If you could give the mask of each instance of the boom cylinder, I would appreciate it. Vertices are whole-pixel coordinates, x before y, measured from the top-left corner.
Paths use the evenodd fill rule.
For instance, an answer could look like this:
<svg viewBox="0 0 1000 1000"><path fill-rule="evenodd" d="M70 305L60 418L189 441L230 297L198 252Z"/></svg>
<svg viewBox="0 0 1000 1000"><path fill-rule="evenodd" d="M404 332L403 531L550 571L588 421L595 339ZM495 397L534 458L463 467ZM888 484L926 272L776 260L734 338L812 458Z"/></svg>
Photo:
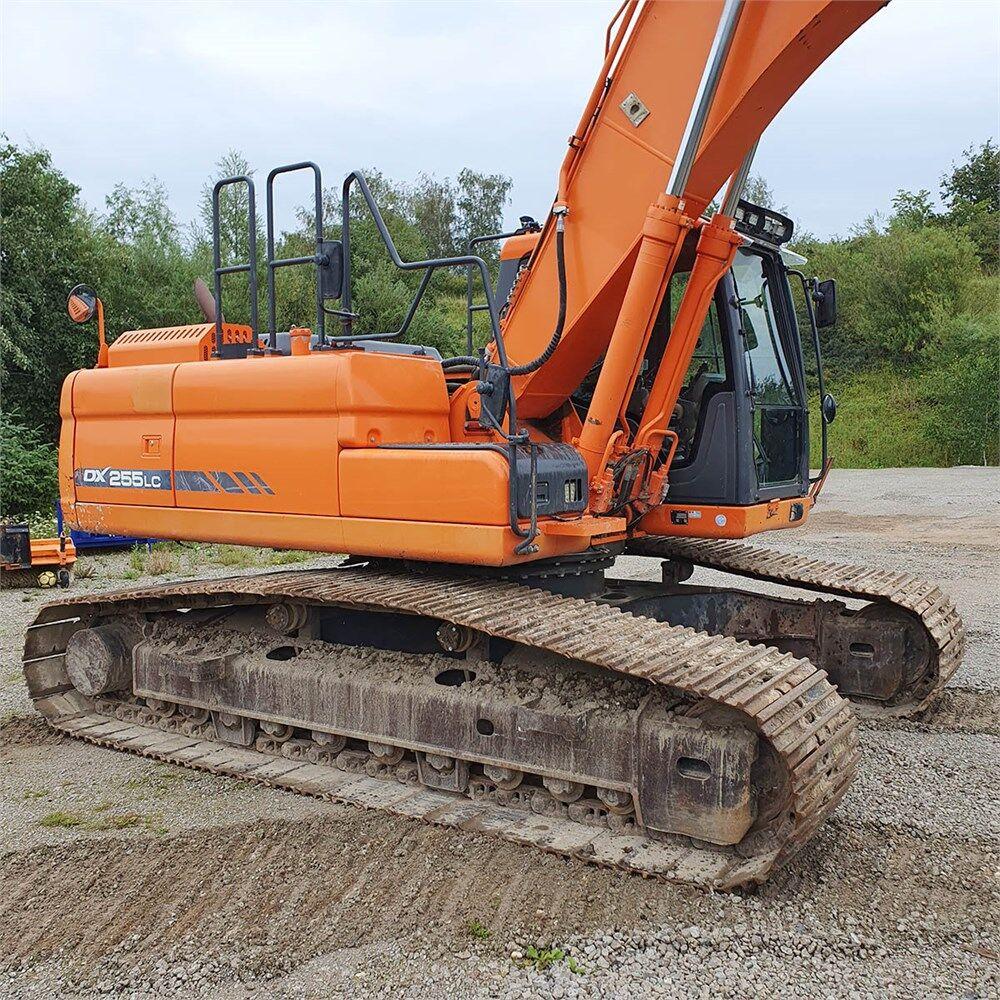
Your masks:
<svg viewBox="0 0 1000 1000"><path fill-rule="evenodd" d="M674 267L685 237L694 222L681 212L677 198L662 194L648 210L637 257L577 445L586 463L592 480L599 476L603 458L616 427L623 399L630 390L630 384L660 303L665 285Z"/></svg>
<svg viewBox="0 0 1000 1000"><path fill-rule="evenodd" d="M718 282L731 266L742 239L734 230L733 216L746 183L759 140L749 150L727 188L722 208L702 230L691 274L671 330L670 336L645 408L635 444L636 448L648 447L657 451L664 436Z"/></svg>
<svg viewBox="0 0 1000 1000"><path fill-rule="evenodd" d="M683 198L720 80L738 24L744 0L726 0L709 56L685 130L666 190L668 195Z"/></svg>
<svg viewBox="0 0 1000 1000"><path fill-rule="evenodd" d="M646 405L635 443L636 448L648 447L658 450L677 400L706 315L718 282L730 267L743 238L732 229L732 219L717 213L702 229L697 248L695 261Z"/></svg>

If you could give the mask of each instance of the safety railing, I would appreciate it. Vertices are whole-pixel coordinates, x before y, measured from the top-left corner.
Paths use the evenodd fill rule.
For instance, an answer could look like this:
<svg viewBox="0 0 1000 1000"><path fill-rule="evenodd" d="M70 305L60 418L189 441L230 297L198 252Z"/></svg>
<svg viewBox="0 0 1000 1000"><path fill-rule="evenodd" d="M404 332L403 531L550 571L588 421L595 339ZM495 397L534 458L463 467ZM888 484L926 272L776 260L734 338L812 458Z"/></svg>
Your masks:
<svg viewBox="0 0 1000 1000"><path fill-rule="evenodd" d="M323 349L328 347L325 331L326 299L340 298L342 277L342 249L340 241L327 241L324 237L322 204L323 192L321 171L317 164L309 160L274 168L268 175L266 189L267 241L268 353L280 353L277 348L276 295L275 291L276 271L280 268L310 264L315 267L316 330L317 342L314 348ZM306 170L312 171L314 184L314 228L315 250L313 254L287 258L275 258L274 217L274 181L279 175Z"/></svg>
<svg viewBox="0 0 1000 1000"><path fill-rule="evenodd" d="M466 315L466 337L467 351L471 355L474 349L474 314L481 311L486 311L490 308L488 303L474 303L474 272L470 266L467 270ZM509 232L484 235L470 239L467 245L468 250L471 255L476 247L482 245L506 239L518 234L519 230Z"/></svg>
<svg viewBox="0 0 1000 1000"><path fill-rule="evenodd" d="M501 365L507 366L506 356L500 336L498 316L486 262L480 257L470 254L447 258L433 258L419 261L407 262L401 259L369 186L360 171L352 171L345 179L342 191L342 236L344 258L343 321L344 336L336 339L342 342L350 342L359 339L393 339L406 333L416 313L433 273L438 269L465 267L479 274L486 297L485 311L489 311L492 336L497 343L498 359ZM423 275L400 328L390 333L370 334L355 334L352 326L357 316L352 311L351 263L350 256L351 206L351 193L355 185L363 198L392 261L398 269L409 272L424 271Z"/></svg>
<svg viewBox="0 0 1000 1000"><path fill-rule="evenodd" d="M227 274L248 273L250 324L253 338L248 353L257 353L258 319L257 244L255 189L252 179L247 174L221 179L214 185L212 196L213 220L213 257L215 312L215 345L213 357L222 358L223 351L222 277ZM245 184L248 192L248 262L223 266L221 259L220 195L223 189L236 184Z"/></svg>

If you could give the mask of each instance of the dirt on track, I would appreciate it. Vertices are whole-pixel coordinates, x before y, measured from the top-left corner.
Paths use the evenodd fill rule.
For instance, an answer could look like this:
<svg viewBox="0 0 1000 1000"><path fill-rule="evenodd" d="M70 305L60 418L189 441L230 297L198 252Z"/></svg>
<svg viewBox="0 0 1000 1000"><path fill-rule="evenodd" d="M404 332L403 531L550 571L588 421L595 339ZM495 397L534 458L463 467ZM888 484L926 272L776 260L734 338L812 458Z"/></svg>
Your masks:
<svg viewBox="0 0 1000 1000"><path fill-rule="evenodd" d="M1000 797L996 781L1000 760L996 555L1000 542L1000 492L995 469L835 472L809 530L760 540L785 550L898 567L936 579L955 595L970 632L969 657L937 708L915 721L864 726L861 775L837 814L791 865L756 892L723 895L653 882L537 853L489 838L337 806L163 765L59 738L31 715L18 672L20 632L38 607L35 595L0 592L3 648L0 725L0 997L220 997L442 997L849 996L993 997L1000 994L1000 947L994 914L1000 910ZM619 564L621 574L656 576L657 562L628 559ZM85 589L122 585L120 581L87 580Z"/></svg>

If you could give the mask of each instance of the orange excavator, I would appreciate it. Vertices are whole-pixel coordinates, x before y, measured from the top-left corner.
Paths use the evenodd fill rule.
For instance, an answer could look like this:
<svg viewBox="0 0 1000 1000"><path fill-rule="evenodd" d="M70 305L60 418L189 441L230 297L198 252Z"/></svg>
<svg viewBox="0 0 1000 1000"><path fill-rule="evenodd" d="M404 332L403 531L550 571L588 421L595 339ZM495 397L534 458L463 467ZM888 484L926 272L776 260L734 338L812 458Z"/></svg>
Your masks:
<svg viewBox="0 0 1000 1000"><path fill-rule="evenodd" d="M216 184L214 295L202 286L204 324L125 332L108 347L101 324L98 367L69 375L61 393L60 491L66 522L83 530L349 553L337 568L177 583L69 599L45 607L27 633L24 670L36 706L57 730L99 744L321 797L485 833L624 870L721 888L760 881L806 843L843 796L857 769L857 715L906 716L927 708L961 661L964 631L952 603L936 587L903 574L786 555L743 543L747 535L804 526L829 470L825 431L837 408L823 388L818 329L835 320L836 288L802 272L788 217L740 199L760 134L806 78L882 5L878 1L627 0L607 28L604 62L569 144L549 218L504 238L497 284L474 249L460 258L402 261L362 174L347 176L337 240L323 232L321 170L311 162L275 168L266 181L266 330L258 322L255 186L245 175ZM366 202L393 263L421 279L397 331L361 331L352 298L351 209ZM405 337L433 273L450 266L467 272L470 288L467 353L450 359ZM315 250L298 258L275 257L273 191L276 178L302 169L315 181ZM274 293L277 270L313 268L316 287L315 325L279 330ZM247 191L249 260L223 262L217 206L232 184ZM243 273L250 287L250 324L222 320L222 280ZM811 476L807 358L818 376L824 453ZM612 567L622 555L660 561L662 580L615 579ZM695 568L717 569L751 582L748 587L685 584ZM70 295L70 314L81 323L102 310L95 292L82 286ZM491 335L477 351L472 313L485 314ZM794 586L798 596L776 596L759 582ZM798 315L791 290L805 293Z"/></svg>

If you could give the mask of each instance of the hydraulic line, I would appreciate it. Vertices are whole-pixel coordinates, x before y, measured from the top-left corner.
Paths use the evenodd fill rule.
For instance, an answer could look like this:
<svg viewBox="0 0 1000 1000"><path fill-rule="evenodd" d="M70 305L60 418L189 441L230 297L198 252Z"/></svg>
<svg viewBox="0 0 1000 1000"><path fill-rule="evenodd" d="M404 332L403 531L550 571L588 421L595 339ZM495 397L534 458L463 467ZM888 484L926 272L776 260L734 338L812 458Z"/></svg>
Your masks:
<svg viewBox="0 0 1000 1000"><path fill-rule="evenodd" d="M552 336L546 348L533 360L524 364L511 367L508 372L512 376L519 376L529 374L537 370L551 358L561 340L564 330L567 308L567 284L564 247L565 216L567 212L565 206L557 205L553 210L556 220L556 252L559 289L559 304L556 325Z"/></svg>

